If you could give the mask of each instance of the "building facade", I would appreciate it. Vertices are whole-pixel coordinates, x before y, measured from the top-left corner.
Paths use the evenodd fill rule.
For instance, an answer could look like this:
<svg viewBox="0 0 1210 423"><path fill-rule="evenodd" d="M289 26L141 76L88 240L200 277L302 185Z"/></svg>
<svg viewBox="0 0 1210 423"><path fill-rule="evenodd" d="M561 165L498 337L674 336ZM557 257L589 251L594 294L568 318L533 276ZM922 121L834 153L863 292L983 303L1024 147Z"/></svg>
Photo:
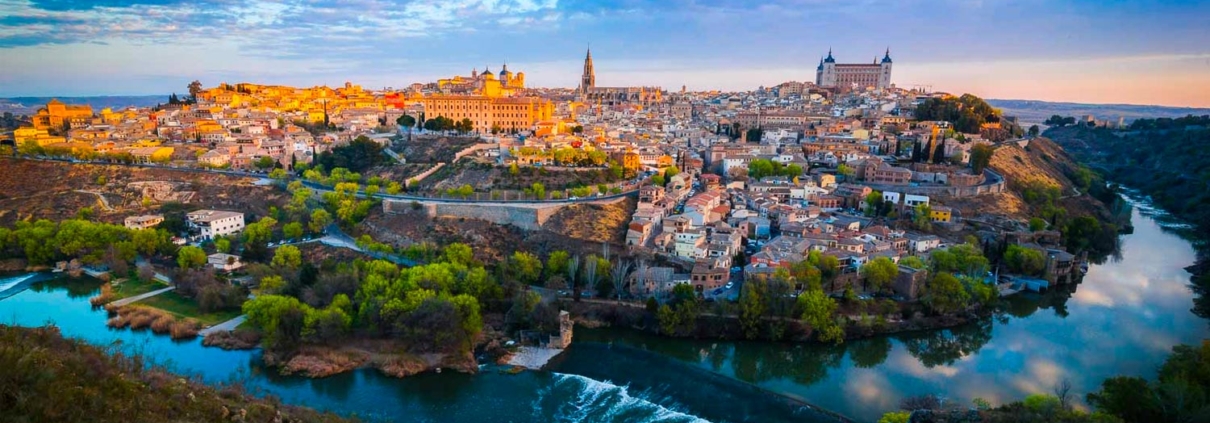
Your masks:
<svg viewBox="0 0 1210 423"><path fill-rule="evenodd" d="M208 240L217 237L229 235L240 232L245 227L244 214L239 212L212 210L198 210L187 214L187 223L190 228L197 231L200 238Z"/></svg>
<svg viewBox="0 0 1210 423"><path fill-rule="evenodd" d="M554 113L554 106L550 101L534 97L496 97L472 95L431 95L420 100L424 106L426 120L442 116L458 121L470 118L475 131L482 133L497 132L510 132L528 130L541 121L550 120Z"/></svg>
<svg viewBox="0 0 1210 423"><path fill-rule="evenodd" d="M845 90L872 87L879 89L885 89L891 87L891 78L892 62L888 49L881 61L875 59L871 64L837 64L829 49L828 56L820 61L816 75L816 84L825 88L835 88Z"/></svg>

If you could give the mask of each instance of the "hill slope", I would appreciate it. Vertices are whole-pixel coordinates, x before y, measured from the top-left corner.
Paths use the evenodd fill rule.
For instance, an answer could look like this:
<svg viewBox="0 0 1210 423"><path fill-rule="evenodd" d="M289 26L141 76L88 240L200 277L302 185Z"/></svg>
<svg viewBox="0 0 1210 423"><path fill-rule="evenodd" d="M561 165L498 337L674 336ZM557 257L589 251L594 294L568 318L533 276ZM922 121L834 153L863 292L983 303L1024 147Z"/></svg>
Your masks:
<svg viewBox="0 0 1210 423"><path fill-rule="evenodd" d="M156 369L149 369L138 359L119 355L115 356L80 341L63 338L56 327L22 328L0 325L0 368L6 369L0 375L0 410L4 410L4 420L18 422L87 422L105 423L246 421L251 422L342 422L347 420L335 416L278 404L249 396L235 388L217 389Z"/></svg>

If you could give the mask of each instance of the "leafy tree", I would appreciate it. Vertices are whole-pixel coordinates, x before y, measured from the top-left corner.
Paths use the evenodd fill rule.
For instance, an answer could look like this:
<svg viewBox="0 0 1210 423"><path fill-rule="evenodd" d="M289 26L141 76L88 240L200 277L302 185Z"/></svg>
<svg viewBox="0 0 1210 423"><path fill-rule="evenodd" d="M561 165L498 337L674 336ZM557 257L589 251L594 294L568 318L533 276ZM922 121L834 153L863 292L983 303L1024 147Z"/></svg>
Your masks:
<svg viewBox="0 0 1210 423"><path fill-rule="evenodd" d="M177 258L178 266L183 269L191 269L203 267L207 262L207 255L201 248L192 246L184 246L178 251Z"/></svg>
<svg viewBox="0 0 1210 423"><path fill-rule="evenodd" d="M521 251L516 251L508 260L506 264L507 273L513 280L526 285L530 285L534 284L538 281L542 271L542 263L537 257L530 253Z"/></svg>
<svg viewBox="0 0 1210 423"><path fill-rule="evenodd" d="M819 340L823 342L831 342L837 344L843 343L845 335L844 330L838 322L835 315L837 308L836 302L822 291L818 290L809 290L798 296L798 306L803 311L802 319L816 331Z"/></svg>
<svg viewBox="0 0 1210 423"><path fill-rule="evenodd" d="M656 174L651 177L651 180L654 185L660 186L664 186L666 185L666 181L665 177L661 174Z"/></svg>
<svg viewBox="0 0 1210 423"><path fill-rule="evenodd" d="M1010 245L1005 252L1004 259L1006 264L1010 271L1030 276L1038 276L1045 270L1046 258L1042 252L1029 248L1016 245Z"/></svg>
<svg viewBox="0 0 1210 423"><path fill-rule="evenodd" d="M970 161L972 170L976 175L982 173L984 169L988 167L995 150L990 144L978 143L971 147L971 157Z"/></svg>
<svg viewBox="0 0 1210 423"><path fill-rule="evenodd" d="M262 156L253 163L256 168L261 169L269 169L273 167L276 162L272 157L266 156Z"/></svg>
<svg viewBox="0 0 1210 423"><path fill-rule="evenodd" d="M563 250L556 250L550 254L547 260L546 271L548 276L561 275L567 272L567 270L570 260L570 256L568 252Z"/></svg>
<svg viewBox="0 0 1210 423"><path fill-rule="evenodd" d="M943 314L954 312L965 308L970 298L969 294L961 282L950 273L939 273L926 285L923 302L935 312Z"/></svg>
<svg viewBox="0 0 1210 423"><path fill-rule="evenodd" d="M876 291L882 291L888 288L898 274L898 267L893 261L886 257L878 257L868 262L861 267L861 271L868 285Z"/></svg>
<svg viewBox="0 0 1210 423"><path fill-rule="evenodd" d="M322 233L326 227L333 222L331 216L326 210L321 209L317 209L312 212L308 224L309 229L313 233Z"/></svg>
<svg viewBox="0 0 1210 423"><path fill-rule="evenodd" d="M924 231L928 231L932 229L931 208L928 204L918 204L913 211L912 220L915 227L920 230Z"/></svg>
<svg viewBox="0 0 1210 423"><path fill-rule="evenodd" d="M226 253L230 252L231 248L231 242L229 239L222 237L215 239L215 245L216 251L222 253Z"/></svg>
<svg viewBox="0 0 1210 423"><path fill-rule="evenodd" d="M273 266L278 267L292 269L298 268L302 263L301 253L299 249L292 245L284 245L277 248L271 263Z"/></svg>
<svg viewBox="0 0 1210 423"><path fill-rule="evenodd" d="M261 295L244 303L242 309L247 318L248 323L260 330L263 336L262 341L263 347L271 351L287 351L292 349L302 341L302 334L306 324L306 317L311 308L292 297L276 295Z"/></svg>
<svg viewBox="0 0 1210 423"><path fill-rule="evenodd" d="M911 413L908 411L892 411L884 414L878 421L878 423L909 423L910 421Z"/></svg>
<svg viewBox="0 0 1210 423"><path fill-rule="evenodd" d="M968 243L964 243L945 249L939 249L931 252L931 259L934 272L944 272L971 276L982 277L989 267L988 261L974 245Z"/></svg>
<svg viewBox="0 0 1210 423"><path fill-rule="evenodd" d="M918 257L914 256L908 256L901 259L898 264L904 266L919 270L927 267L927 264L923 260Z"/></svg>
<svg viewBox="0 0 1210 423"><path fill-rule="evenodd" d="M409 133L412 127L416 126L416 119L412 115L405 114L396 119L396 123L399 127L408 128Z"/></svg>
<svg viewBox="0 0 1210 423"><path fill-rule="evenodd" d="M879 191L873 191L865 197L865 212L867 215L874 216L878 215L883 207L883 194Z"/></svg>
<svg viewBox="0 0 1210 423"><path fill-rule="evenodd" d="M187 88L191 98L192 102L196 103L197 99L197 95L202 91L202 85L199 80L195 80L188 84Z"/></svg>
<svg viewBox="0 0 1210 423"><path fill-rule="evenodd" d="M531 189L537 199L541 200L542 199L546 199L546 190L544 185L540 183L536 182L532 184Z"/></svg>
<svg viewBox="0 0 1210 423"><path fill-rule="evenodd" d="M443 256L446 261L450 263L463 265L464 266L471 266L475 264L474 254L471 247L462 243L452 243L444 248L443 252Z"/></svg>
<svg viewBox="0 0 1210 423"><path fill-rule="evenodd" d="M762 320L767 310L762 290L763 284L750 282L745 284L739 300L739 321L745 337L748 339L756 339L760 335L762 324Z"/></svg>
<svg viewBox="0 0 1210 423"><path fill-rule="evenodd" d="M296 240L301 239L304 231L302 223L296 222L286 223L282 228L283 236L287 239Z"/></svg>
<svg viewBox="0 0 1210 423"><path fill-rule="evenodd" d="M321 153L316 157L315 162L327 169L344 168L358 173L378 165L384 160L382 151L383 147L376 142L363 135L356 138L347 145L336 147L329 151Z"/></svg>
<svg viewBox="0 0 1210 423"><path fill-rule="evenodd" d="M1032 138L1039 136L1040 132L1040 127L1037 125L1033 125L1028 128L1028 132L1027 132L1029 137Z"/></svg>
<svg viewBox="0 0 1210 423"><path fill-rule="evenodd" d="M1035 232L1043 230L1048 226L1047 220L1038 217L1034 217L1029 220L1029 228L1031 232Z"/></svg>

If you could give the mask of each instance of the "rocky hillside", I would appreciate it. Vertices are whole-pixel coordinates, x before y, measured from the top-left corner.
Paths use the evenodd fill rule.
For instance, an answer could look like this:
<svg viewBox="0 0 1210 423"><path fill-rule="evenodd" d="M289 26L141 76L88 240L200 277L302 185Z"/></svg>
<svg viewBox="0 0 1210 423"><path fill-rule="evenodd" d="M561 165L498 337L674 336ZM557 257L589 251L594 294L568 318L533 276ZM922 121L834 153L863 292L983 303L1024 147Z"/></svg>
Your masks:
<svg viewBox="0 0 1210 423"><path fill-rule="evenodd" d="M996 149L989 166L1005 177L1009 188L1003 193L982 195L978 197L947 200L946 205L958 208L964 217L988 216L995 215L1023 221L1039 215L1047 204L1068 210L1071 217L1086 215L1096 216L1106 220L1111 218L1109 208L1080 188L1092 185L1094 176L1089 173L1067 152L1056 143L1046 138L1035 138L1025 147L1014 144L1005 144ZM1090 179L1074 180L1082 176Z"/></svg>
<svg viewBox="0 0 1210 423"><path fill-rule="evenodd" d="M95 219L108 222L119 222L126 216L157 211L160 204L175 202L191 204L199 207L228 209L261 215L267 214L269 206L285 204L285 194L268 186L257 186L252 178L166 169L155 169L117 166L74 164L5 159L0 159L0 168L4 169L4 177L0 177L0 225L7 226L20 219L42 219L61 220L74 216L81 208L92 207Z"/></svg>
<svg viewBox="0 0 1210 423"><path fill-rule="evenodd" d="M1029 185L1038 183L1059 187L1063 195L1071 195L1078 191L1074 182L1069 178L1079 167L1075 160L1057 144L1046 138L1034 138L1025 148L1014 144L1006 144L998 148L992 158L990 167L1006 177L1011 185Z"/></svg>
<svg viewBox="0 0 1210 423"><path fill-rule="evenodd" d="M573 239L596 243L605 242L619 245L624 244L628 224L637 205L637 200L627 197L625 200L606 205L590 204L578 204L565 207L548 219L543 228L554 233Z"/></svg>

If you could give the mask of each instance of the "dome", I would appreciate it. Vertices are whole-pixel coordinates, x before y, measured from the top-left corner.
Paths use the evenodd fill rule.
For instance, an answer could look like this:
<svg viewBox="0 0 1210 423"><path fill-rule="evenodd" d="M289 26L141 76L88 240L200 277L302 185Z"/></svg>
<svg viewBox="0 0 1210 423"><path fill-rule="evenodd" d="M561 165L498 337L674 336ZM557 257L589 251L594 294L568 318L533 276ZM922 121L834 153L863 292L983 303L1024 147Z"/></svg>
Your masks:
<svg viewBox="0 0 1210 423"><path fill-rule="evenodd" d="M487 79L495 79L495 76L493 72L489 69L485 69L483 76Z"/></svg>

